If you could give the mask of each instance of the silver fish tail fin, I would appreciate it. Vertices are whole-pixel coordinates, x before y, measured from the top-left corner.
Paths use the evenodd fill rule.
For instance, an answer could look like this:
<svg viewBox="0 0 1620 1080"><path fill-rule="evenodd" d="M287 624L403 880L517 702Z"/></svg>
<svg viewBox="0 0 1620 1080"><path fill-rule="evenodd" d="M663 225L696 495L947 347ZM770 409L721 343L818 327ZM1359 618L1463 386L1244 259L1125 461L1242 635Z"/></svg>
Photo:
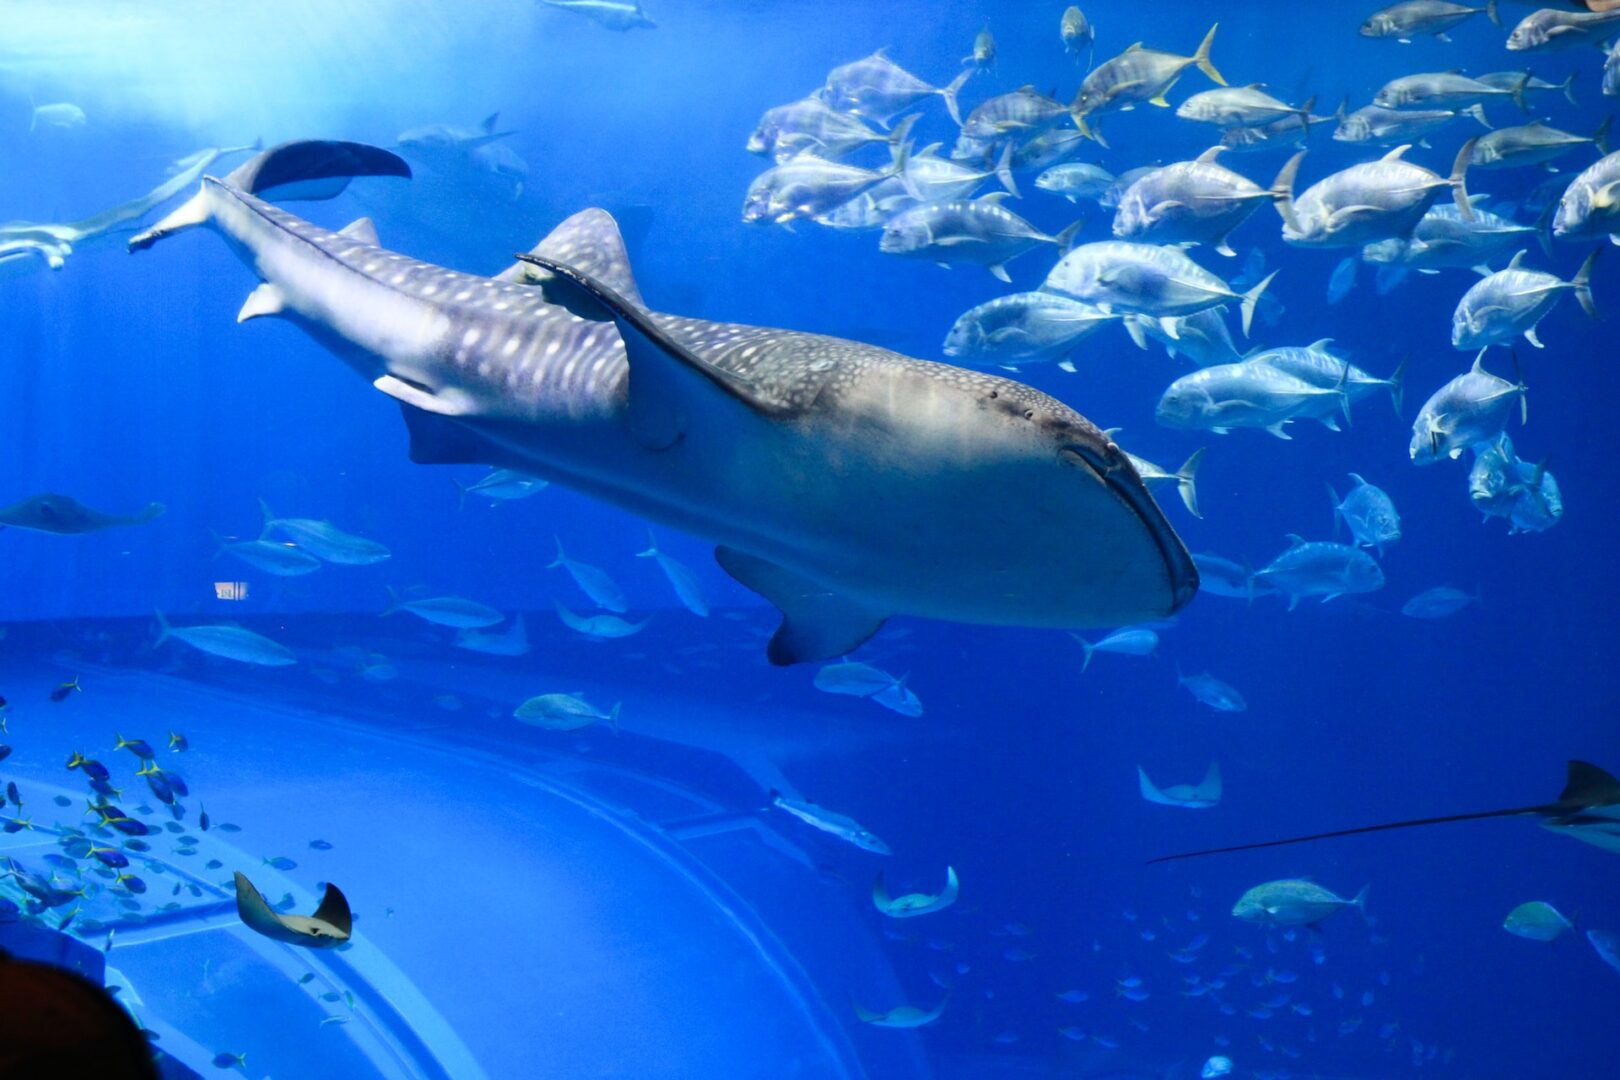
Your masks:
<svg viewBox="0 0 1620 1080"><path fill-rule="evenodd" d="M1596 260L1603 249L1601 246L1594 249L1583 263L1571 282L1576 298L1584 312L1593 319L1599 318L1590 287L1591 273Z"/></svg>
<svg viewBox="0 0 1620 1080"><path fill-rule="evenodd" d="M1295 182L1300 164L1308 151L1302 150L1291 157L1281 168L1269 190L1274 200L1274 204L1285 224L1296 232L1301 232L1293 203Z"/></svg>
<svg viewBox="0 0 1620 1080"><path fill-rule="evenodd" d="M1085 224L1087 220L1083 217L1076 220L1059 232L1054 239L1060 255L1067 255L1075 245L1076 237Z"/></svg>
<svg viewBox="0 0 1620 1080"><path fill-rule="evenodd" d="M1313 94L1307 98L1303 104L1295 111L1300 118L1306 132L1308 133L1312 111L1317 101L1317 95Z"/></svg>
<svg viewBox="0 0 1620 1080"><path fill-rule="evenodd" d="M1345 419L1346 427L1354 426L1351 411L1351 402L1348 392L1348 378L1351 367L1348 361L1343 361L1340 376L1334 388L1334 393L1338 396L1340 407Z"/></svg>
<svg viewBox="0 0 1620 1080"><path fill-rule="evenodd" d="M1194 517L1203 518L1198 506L1196 475L1207 448L1201 447L1192 453L1174 475L1178 492L1185 506Z"/></svg>
<svg viewBox="0 0 1620 1080"><path fill-rule="evenodd" d="M1492 24L1498 27L1502 26L1501 20L1498 9L1498 0L1487 0L1485 11Z"/></svg>
<svg viewBox="0 0 1620 1080"><path fill-rule="evenodd" d="M1410 360L1410 354L1406 354L1386 381L1392 404L1398 417L1402 412L1402 402L1404 390L1404 381L1407 364Z"/></svg>
<svg viewBox="0 0 1620 1080"><path fill-rule="evenodd" d="M1274 270L1249 290L1242 294L1240 307L1241 317L1241 325L1246 338L1249 334L1255 308L1260 298L1279 271Z"/></svg>
<svg viewBox="0 0 1620 1080"><path fill-rule="evenodd" d="M1214 65L1211 58L1211 48L1219 25L1218 22L1212 25L1191 58L1192 63L1196 65L1206 76L1219 85L1226 86L1227 82Z"/></svg>
<svg viewBox="0 0 1620 1080"><path fill-rule="evenodd" d="M938 91L944 99L947 111L953 121L960 127L963 123L958 102L958 93L976 71L972 67L959 74L945 87Z"/></svg>
<svg viewBox="0 0 1620 1080"><path fill-rule="evenodd" d="M1342 513L1341 508L1341 501L1331 481L1326 482L1326 488L1332 510L1332 538L1336 541L1339 535Z"/></svg>
<svg viewBox="0 0 1620 1080"><path fill-rule="evenodd" d="M1517 106L1524 112L1528 112L1526 93L1533 73L1527 69L1510 91L1511 96Z"/></svg>
<svg viewBox="0 0 1620 1080"><path fill-rule="evenodd" d="M167 641L172 635L173 631L171 626L166 619L161 610L153 609L159 628L159 633L153 643L154 650Z"/></svg>
<svg viewBox="0 0 1620 1080"><path fill-rule="evenodd" d="M1014 148L1014 144L1010 139L1005 145L994 169L994 174L1005 190L1014 198L1022 197L1011 170L1011 164Z"/></svg>
<svg viewBox="0 0 1620 1080"><path fill-rule="evenodd" d="M1607 156L1610 152L1609 135L1613 118L1612 114L1606 114L1604 118L1595 131L1593 137L1594 144L1603 156Z"/></svg>
<svg viewBox="0 0 1620 1080"><path fill-rule="evenodd" d="M1478 219L1467 192L1465 180L1467 170L1471 162L1478 136L1468 140L1459 151L1456 157L1448 180L1451 187L1454 201L1463 220L1472 222Z"/></svg>
<svg viewBox="0 0 1620 1080"><path fill-rule="evenodd" d="M258 153L229 174L222 182L235 190L268 199L329 199L341 193L353 178L361 176L390 176L411 178L410 165L390 151L360 143L320 140L288 142ZM203 189L152 228L133 237L128 246L130 251L143 250L173 233L207 223L213 215L208 195L209 179L204 179Z"/></svg>
<svg viewBox="0 0 1620 1080"><path fill-rule="evenodd" d="M1559 86L1563 94L1570 103L1578 107L1579 103L1573 91L1573 85L1576 74L1572 72Z"/></svg>
<svg viewBox="0 0 1620 1080"><path fill-rule="evenodd" d="M1471 117L1488 130L1494 130L1493 126L1489 121L1481 103L1476 103L1461 110L1462 114Z"/></svg>
<svg viewBox="0 0 1620 1080"><path fill-rule="evenodd" d="M1352 900L1349 901L1349 905L1355 907L1364 919L1368 919L1366 904L1370 888L1370 883L1361 888Z"/></svg>

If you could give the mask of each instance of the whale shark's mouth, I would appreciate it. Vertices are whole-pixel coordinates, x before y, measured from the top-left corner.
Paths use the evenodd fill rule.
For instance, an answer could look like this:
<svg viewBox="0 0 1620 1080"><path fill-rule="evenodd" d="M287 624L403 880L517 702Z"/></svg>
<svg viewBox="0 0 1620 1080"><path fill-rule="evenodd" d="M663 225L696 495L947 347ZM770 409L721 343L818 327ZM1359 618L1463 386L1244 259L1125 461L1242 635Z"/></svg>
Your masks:
<svg viewBox="0 0 1620 1080"><path fill-rule="evenodd" d="M1112 456L1106 455L1093 446L1080 443L1068 443L1060 447L1058 454L1060 461L1084 468L1127 506L1143 524L1157 548L1164 568L1171 602L1166 614L1177 612L1191 601L1199 587L1198 571L1185 547L1125 455L1111 444Z"/></svg>

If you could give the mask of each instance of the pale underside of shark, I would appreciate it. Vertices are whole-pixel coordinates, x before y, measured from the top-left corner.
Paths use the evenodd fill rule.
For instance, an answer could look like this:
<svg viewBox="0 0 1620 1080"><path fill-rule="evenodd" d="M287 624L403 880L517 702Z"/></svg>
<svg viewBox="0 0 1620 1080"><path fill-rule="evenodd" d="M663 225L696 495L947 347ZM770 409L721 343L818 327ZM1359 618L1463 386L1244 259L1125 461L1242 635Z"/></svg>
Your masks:
<svg viewBox="0 0 1620 1080"><path fill-rule="evenodd" d="M1022 384L831 337L657 314L645 308L612 217L591 209L568 218L522 262L493 279L449 270L384 250L366 218L336 233L289 214L258 196L330 197L357 174L410 175L393 154L356 144L297 143L264 152L222 180L206 178L193 198L131 244L135 250L200 224L216 230L261 279L238 319L274 316L293 321L402 406L417 463L490 464L558 482L715 542L721 567L784 613L768 657L781 665L848 653L896 613L977 624L1067 628L1130 624L1167 616L1190 601L1198 580L1190 557L1122 451L1102 431L1067 406Z"/></svg>

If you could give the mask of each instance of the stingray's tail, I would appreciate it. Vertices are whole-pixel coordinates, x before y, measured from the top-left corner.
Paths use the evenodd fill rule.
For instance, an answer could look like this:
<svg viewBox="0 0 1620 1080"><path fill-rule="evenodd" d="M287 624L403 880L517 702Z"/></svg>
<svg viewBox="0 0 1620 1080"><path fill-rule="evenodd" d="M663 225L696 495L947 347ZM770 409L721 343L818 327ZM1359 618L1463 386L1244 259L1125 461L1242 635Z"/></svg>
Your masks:
<svg viewBox="0 0 1620 1080"><path fill-rule="evenodd" d="M330 199L341 193L353 178L361 176L411 177L410 165L393 152L361 143L326 140L307 140L285 143L260 152L236 168L221 181L205 177L200 191L150 229L134 236L129 242L130 251L143 250L169 235L208 222L213 214L210 185L220 185L261 198L279 200L309 200Z"/></svg>

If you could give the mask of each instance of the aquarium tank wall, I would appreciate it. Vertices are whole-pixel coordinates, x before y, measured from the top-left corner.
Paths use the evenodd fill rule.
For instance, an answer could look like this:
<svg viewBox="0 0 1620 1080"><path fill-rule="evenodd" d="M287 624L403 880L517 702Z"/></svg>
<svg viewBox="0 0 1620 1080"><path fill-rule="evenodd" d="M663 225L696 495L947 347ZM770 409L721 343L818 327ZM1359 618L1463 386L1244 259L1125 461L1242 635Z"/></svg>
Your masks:
<svg viewBox="0 0 1620 1080"><path fill-rule="evenodd" d="M347 5L0 1L0 955L0 989L20 1000L45 968L81 975L163 1076L777 1078L1608 1077L1620 1058L1620 750L1613 543L1620 157L1608 141L1620 82L1620 13L1607 2L1347 5L647 0L367 0ZM0 1015L0 1072L33 1076L79 1029Z"/></svg>

